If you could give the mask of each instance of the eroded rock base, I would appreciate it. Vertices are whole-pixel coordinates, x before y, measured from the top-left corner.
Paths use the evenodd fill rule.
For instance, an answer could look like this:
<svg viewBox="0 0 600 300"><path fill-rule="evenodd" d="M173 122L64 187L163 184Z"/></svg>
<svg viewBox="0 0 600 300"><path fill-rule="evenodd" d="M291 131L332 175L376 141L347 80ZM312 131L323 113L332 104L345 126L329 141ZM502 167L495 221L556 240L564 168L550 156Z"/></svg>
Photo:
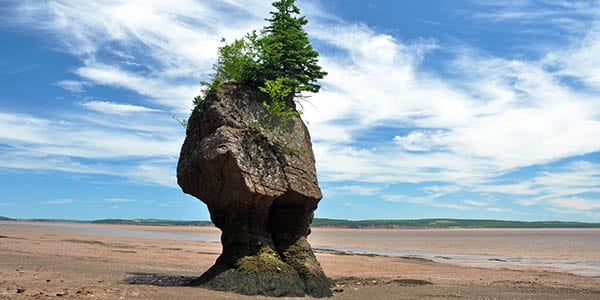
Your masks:
<svg viewBox="0 0 600 300"><path fill-rule="evenodd" d="M265 245L256 254L240 257L231 264L223 264L222 261L231 261L231 259L222 256L218 259L216 264L190 285L221 291L231 291L248 295L261 295L279 297L301 297L307 295L315 297L328 297L332 295L332 281L326 277L306 240L302 239L299 243L290 246L280 254L269 246Z"/></svg>

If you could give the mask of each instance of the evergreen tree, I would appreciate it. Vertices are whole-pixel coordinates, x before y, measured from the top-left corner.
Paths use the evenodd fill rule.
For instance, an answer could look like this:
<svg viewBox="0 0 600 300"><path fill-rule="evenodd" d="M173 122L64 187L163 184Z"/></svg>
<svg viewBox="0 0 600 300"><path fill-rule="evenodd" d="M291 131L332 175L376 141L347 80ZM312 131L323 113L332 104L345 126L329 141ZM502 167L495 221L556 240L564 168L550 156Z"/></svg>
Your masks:
<svg viewBox="0 0 600 300"><path fill-rule="evenodd" d="M301 10L294 4L295 0L280 0L271 4L277 9L271 12L271 19L265 19L271 23L262 30L262 37L258 42L261 49L260 60L261 67L259 77L262 82L273 81L283 77L286 85L290 87L295 94L303 91L318 92L321 86L317 84L317 80L323 78L326 74L318 64L318 52L313 49L303 28L308 22L304 16L299 16Z"/></svg>
<svg viewBox="0 0 600 300"><path fill-rule="evenodd" d="M317 79L322 79L326 74L318 64L318 52L313 49L306 33L302 28L309 21L303 16L299 16L300 10L295 4L295 0L279 0L272 4L276 9L270 13L269 25L263 28L259 35L255 30L245 36L219 48L219 58L213 68L215 70L211 82L202 82L207 88L206 92L217 92L222 83L231 80L245 83L259 87L261 91L269 94L273 91L290 90L289 94L297 94L304 91L318 92L321 86L317 84ZM278 98L271 101L285 101Z"/></svg>

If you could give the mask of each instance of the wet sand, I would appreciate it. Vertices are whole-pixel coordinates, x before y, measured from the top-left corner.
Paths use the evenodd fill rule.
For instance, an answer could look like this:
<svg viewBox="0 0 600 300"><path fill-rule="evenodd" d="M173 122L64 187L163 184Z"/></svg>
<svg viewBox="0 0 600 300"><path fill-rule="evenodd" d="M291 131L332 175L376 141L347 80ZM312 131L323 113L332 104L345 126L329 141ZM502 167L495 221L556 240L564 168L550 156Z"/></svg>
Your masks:
<svg viewBox="0 0 600 300"><path fill-rule="evenodd" d="M317 255L326 273L338 283L333 299L600 299L600 275L579 276L564 268L558 270L533 264L517 264L506 259L515 258L570 262L578 262L592 266L600 261L599 255L600 229L532 230L366 230L315 228L310 238L312 245L325 250L317 250ZM171 227L5 222L0 222L0 299L247 299L269 299L265 297L252 297L179 285L199 275L211 266L220 252L219 230L209 227ZM461 262L461 255L480 257L482 261ZM338 249L365 253L353 254ZM387 255L373 255L383 251Z"/></svg>

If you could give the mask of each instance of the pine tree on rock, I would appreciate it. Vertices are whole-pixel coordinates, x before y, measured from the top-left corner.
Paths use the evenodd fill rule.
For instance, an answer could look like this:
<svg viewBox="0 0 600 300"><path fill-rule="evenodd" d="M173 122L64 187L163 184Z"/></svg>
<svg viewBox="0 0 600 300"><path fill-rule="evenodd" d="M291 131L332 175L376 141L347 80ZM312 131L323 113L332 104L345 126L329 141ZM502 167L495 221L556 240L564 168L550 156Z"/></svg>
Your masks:
<svg viewBox="0 0 600 300"><path fill-rule="evenodd" d="M262 50L261 57L261 69L262 81L274 81L282 77L296 94L303 91L318 92L321 86L317 84L317 80L323 78L326 74L318 64L318 52L313 49L307 35L303 28L308 22L304 16L299 16L300 10L295 4L295 0L280 0L271 4L277 9L271 12L271 19L265 19L271 23L263 29L262 36L259 42Z"/></svg>

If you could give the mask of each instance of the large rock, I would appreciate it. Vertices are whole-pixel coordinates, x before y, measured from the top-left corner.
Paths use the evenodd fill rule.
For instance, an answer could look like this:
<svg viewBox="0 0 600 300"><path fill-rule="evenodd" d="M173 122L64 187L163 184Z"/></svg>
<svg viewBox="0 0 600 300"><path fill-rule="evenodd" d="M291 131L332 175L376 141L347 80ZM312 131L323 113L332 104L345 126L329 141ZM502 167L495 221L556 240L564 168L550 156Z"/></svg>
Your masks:
<svg viewBox="0 0 600 300"><path fill-rule="evenodd" d="M221 240L224 250L213 267L197 280L195 284L218 290L229 290L251 295L258 294L273 296L302 296L306 294L318 297L331 296L330 282L323 272L306 239L315 209L322 196L317 180L313 152L308 130L298 115L284 123L279 119L268 118L262 103L267 98L264 94L240 84L226 83L217 94L209 94L194 110L189 120L186 139L182 147L177 171L178 183L185 192L198 198L207 205L213 222L222 232ZM293 101L289 99L288 104L293 106Z"/></svg>

